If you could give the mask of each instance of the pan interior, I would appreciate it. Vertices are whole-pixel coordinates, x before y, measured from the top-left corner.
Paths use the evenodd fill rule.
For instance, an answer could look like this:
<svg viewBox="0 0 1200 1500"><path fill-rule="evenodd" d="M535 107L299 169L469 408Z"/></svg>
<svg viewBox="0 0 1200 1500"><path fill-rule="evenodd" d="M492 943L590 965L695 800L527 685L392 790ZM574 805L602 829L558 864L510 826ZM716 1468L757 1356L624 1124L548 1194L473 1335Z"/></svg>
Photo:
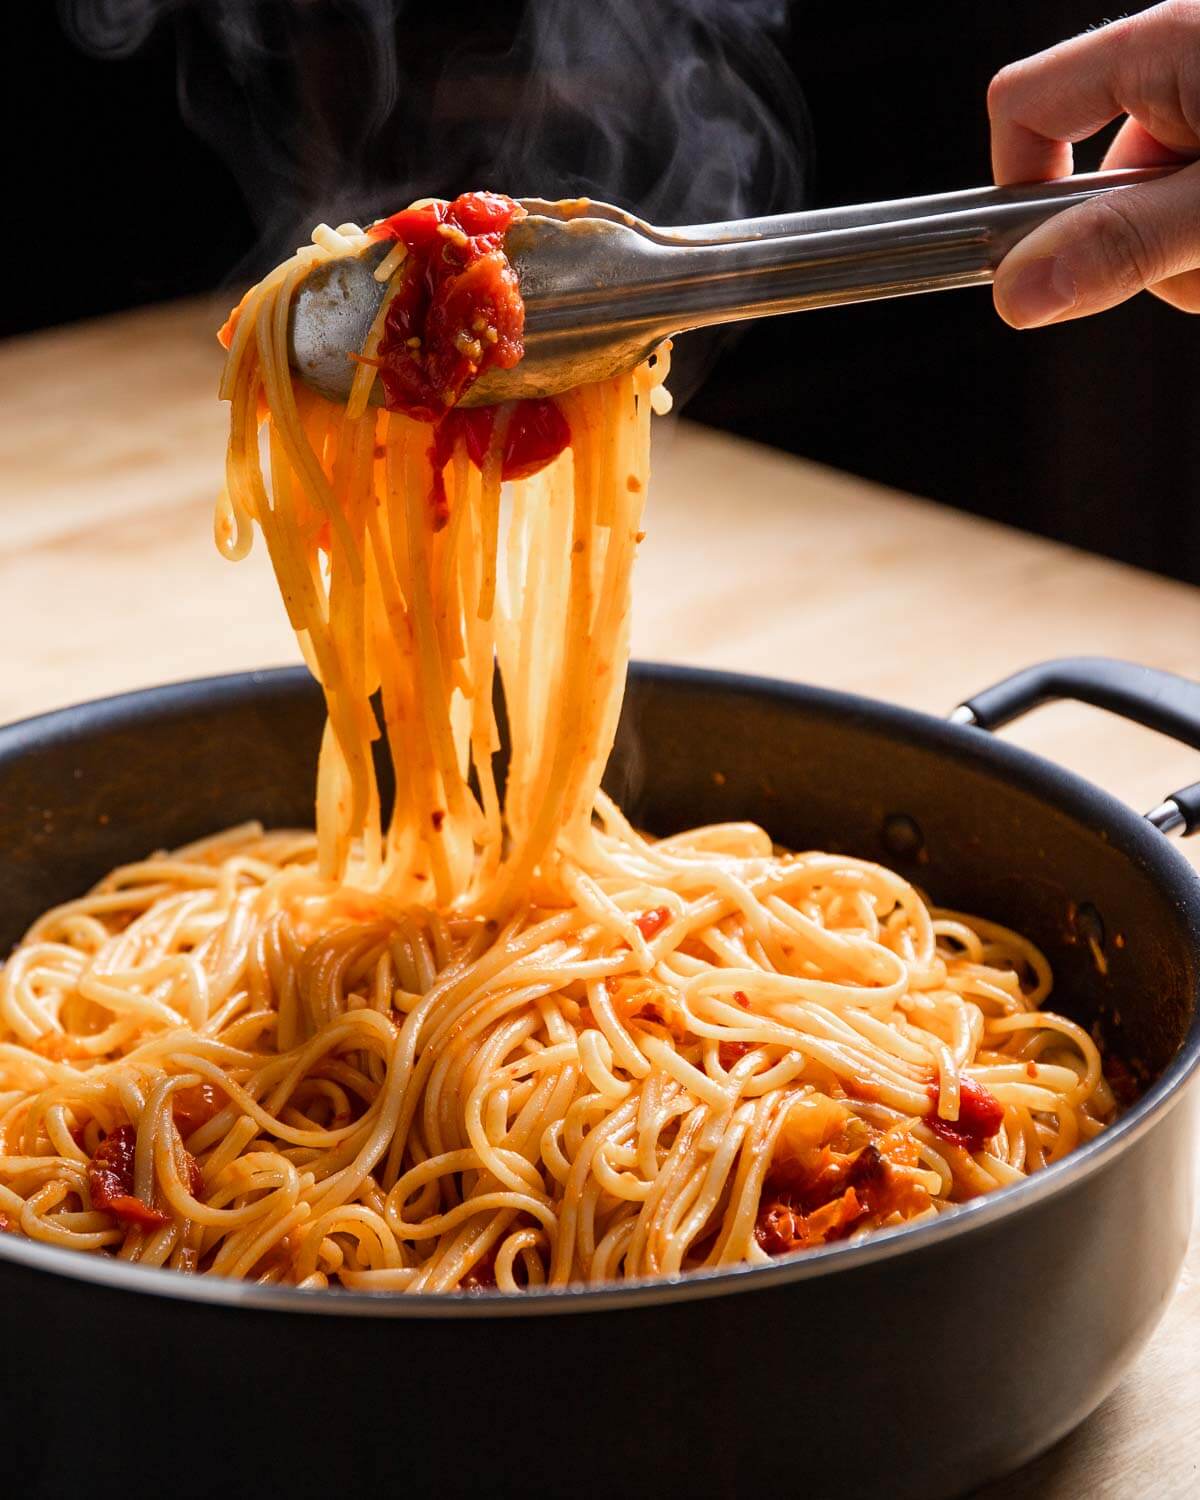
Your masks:
<svg viewBox="0 0 1200 1500"><path fill-rule="evenodd" d="M639 825L660 833L700 823L745 818L760 823L785 848L850 853L887 864L923 890L935 903L1007 925L1032 940L1047 955L1056 977L1051 1006L1091 1030L1147 1084L1167 1066L1193 1027L1200 974L1200 883L1167 839L1114 799L1069 773L978 731L844 695L698 673L683 676L652 669L632 683L608 783L625 810Z"/></svg>
<svg viewBox="0 0 1200 1500"><path fill-rule="evenodd" d="M1041 946L1056 972L1053 1006L1090 1029L1149 1080L1175 1055L1192 1024L1198 979L1200 884L1162 837L1097 789L982 734L867 701L805 688L657 667L635 667L606 784L636 824L660 834L707 822L747 819L760 823L785 847L851 853L889 864L940 903L1012 926ZM320 693L302 669L181 684L49 715L0 732L0 951L7 951L42 910L79 894L115 865L252 818L274 826L311 824L315 767L323 716Z"/></svg>

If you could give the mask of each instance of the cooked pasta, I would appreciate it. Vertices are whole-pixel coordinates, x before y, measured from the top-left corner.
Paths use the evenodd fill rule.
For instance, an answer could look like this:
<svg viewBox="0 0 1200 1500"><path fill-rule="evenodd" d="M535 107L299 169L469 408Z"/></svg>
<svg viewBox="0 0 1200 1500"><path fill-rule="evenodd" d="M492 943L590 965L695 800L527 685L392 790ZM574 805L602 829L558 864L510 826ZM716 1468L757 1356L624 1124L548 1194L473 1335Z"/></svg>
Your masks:
<svg viewBox="0 0 1200 1500"><path fill-rule="evenodd" d="M369 403L391 316L377 318L345 409L294 383L287 361L288 314L298 283L317 260L363 247L361 230L327 230L250 292L233 323L222 391L232 410L227 480L215 524L220 549L238 558L261 530L290 619L329 708L318 773L315 834L247 826L129 865L36 922L0 973L0 1226L39 1241L174 1269L298 1285L412 1293L602 1282L750 1263L926 1217L1022 1178L1100 1131L1116 1106L1092 1037L1047 1009L1050 969L1029 942L984 920L938 910L895 872L848 855L779 852L761 828L732 822L652 840L633 827L599 787L619 713L628 656L630 585L648 479L651 410L661 402L666 350L631 375L570 392L536 420L565 423L570 447L509 483L512 433L529 415L506 407L458 428ZM399 239L383 263L391 308L412 280L415 252ZM378 784L372 743L386 734L395 799ZM507 720L506 773L498 775L497 677Z"/></svg>

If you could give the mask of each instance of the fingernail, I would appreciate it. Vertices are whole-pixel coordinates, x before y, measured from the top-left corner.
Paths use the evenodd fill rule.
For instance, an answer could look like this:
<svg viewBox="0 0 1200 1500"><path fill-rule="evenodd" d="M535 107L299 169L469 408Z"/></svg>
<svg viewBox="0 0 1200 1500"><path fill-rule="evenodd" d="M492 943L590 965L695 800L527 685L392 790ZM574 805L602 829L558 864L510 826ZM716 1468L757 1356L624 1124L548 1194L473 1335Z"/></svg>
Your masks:
<svg viewBox="0 0 1200 1500"><path fill-rule="evenodd" d="M1077 295L1075 282L1067 263L1056 257L1043 257L1034 260L1022 268L1001 294L1002 310L1007 320L1021 328L1036 327L1052 321L1070 311L1076 305Z"/></svg>

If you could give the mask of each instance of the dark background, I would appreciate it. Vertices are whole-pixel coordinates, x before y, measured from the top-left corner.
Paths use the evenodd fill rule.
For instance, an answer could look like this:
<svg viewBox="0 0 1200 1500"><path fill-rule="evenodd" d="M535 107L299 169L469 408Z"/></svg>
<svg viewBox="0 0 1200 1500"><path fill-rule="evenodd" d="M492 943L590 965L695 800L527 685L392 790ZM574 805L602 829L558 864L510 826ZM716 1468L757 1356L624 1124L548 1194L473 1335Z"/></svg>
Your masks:
<svg viewBox="0 0 1200 1500"><path fill-rule="evenodd" d="M1200 327L1146 296L1097 318L1030 333L1011 332L992 314L988 292L975 289L760 322L728 340L687 409L691 417L897 486L1190 580L1200 582L1200 511L1192 502L1200 475L1200 403L1192 370ZM67 36L56 6L25 4L0 64L11 120L40 144L47 124L55 146L7 152L8 252L26 264L0 305L0 334L13 334L244 280L297 243L293 226L261 211L281 196L273 165L256 160L241 112L245 89L205 56L202 21L173 7L128 57L90 56ZM988 178L985 85L999 66L1105 19L1101 0L913 0L910 4L796 0L779 47L807 102L813 147L806 197L815 206L977 185ZM440 118L442 133L427 152L435 179L447 136L446 110L457 108L498 128L523 63L510 49L524 7L446 3L404 8L405 84L389 128L420 145L422 124ZM305 45L255 59L271 75L276 100L298 102L285 120L259 122L290 145L336 120L371 43L336 4L305 6ZM183 121L177 80L182 56L189 112L219 121L216 149ZM301 220L325 205L306 200L303 151L282 195ZM356 218L395 208L364 189ZM1098 148L1078 152L1080 166L1095 165ZM36 232L38 274L25 262ZM446 180L442 192L481 184ZM351 157L355 142L334 142Z"/></svg>

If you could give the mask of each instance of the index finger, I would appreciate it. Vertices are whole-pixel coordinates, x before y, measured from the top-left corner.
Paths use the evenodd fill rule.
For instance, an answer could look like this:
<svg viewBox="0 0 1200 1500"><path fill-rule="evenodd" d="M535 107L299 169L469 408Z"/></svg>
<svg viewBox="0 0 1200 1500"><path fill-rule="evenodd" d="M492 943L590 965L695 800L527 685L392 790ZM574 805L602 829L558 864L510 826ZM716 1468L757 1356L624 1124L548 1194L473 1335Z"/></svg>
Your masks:
<svg viewBox="0 0 1200 1500"><path fill-rule="evenodd" d="M1181 106L1178 73L1200 38L1200 6L1193 0L1168 0L1141 13L1109 24L1004 68L993 80L988 94L994 178L998 184L1044 180L1069 175L1073 162L1071 144L1086 138L1123 113L1131 114L1160 144L1181 152L1194 151L1198 139Z"/></svg>

